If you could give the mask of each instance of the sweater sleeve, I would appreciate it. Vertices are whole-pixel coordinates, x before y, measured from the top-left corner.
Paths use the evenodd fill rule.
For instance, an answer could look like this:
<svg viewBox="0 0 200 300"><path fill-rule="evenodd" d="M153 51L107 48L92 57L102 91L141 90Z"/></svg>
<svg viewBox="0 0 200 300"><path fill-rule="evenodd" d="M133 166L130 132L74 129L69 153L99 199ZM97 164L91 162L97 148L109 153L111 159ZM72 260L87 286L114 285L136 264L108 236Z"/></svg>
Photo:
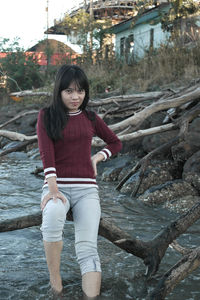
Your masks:
<svg viewBox="0 0 200 300"><path fill-rule="evenodd" d="M111 157L113 155L117 153L121 150L122 146L122 144L118 137L116 135L107 125L96 113L95 127L96 133L97 136L103 140L106 144L106 146L100 151L99 151L104 157L104 161Z"/></svg>
<svg viewBox="0 0 200 300"><path fill-rule="evenodd" d="M46 130L44 126L44 120L43 122L44 116L44 110L40 110L39 115L38 113L37 127L38 145L39 147L40 155L43 165L45 177L46 179L53 176L56 176L55 159L54 149L54 145L53 141L49 138L46 132Z"/></svg>

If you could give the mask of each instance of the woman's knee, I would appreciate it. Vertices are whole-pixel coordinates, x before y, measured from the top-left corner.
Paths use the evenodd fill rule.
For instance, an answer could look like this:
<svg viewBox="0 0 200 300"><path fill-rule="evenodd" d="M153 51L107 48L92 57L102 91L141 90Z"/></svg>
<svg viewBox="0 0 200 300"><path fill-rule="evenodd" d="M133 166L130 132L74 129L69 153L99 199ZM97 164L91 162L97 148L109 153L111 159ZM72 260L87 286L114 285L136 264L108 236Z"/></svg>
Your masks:
<svg viewBox="0 0 200 300"><path fill-rule="evenodd" d="M50 200L46 205L46 206L43 211L43 217L41 229L43 236L44 241L48 241L52 242L62 240L62 233L64 225L66 218L66 209L64 205L60 199L57 199L57 201Z"/></svg>

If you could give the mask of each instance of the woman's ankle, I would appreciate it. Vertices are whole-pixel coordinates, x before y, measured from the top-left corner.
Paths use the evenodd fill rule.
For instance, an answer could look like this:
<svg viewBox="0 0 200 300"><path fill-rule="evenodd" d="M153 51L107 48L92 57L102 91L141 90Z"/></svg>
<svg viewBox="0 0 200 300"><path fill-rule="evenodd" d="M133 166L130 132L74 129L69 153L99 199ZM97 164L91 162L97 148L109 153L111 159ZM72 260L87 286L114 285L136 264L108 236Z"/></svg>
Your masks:
<svg viewBox="0 0 200 300"><path fill-rule="evenodd" d="M50 281L51 287L53 291L54 292L58 294L62 292L63 289L61 277L59 276L55 276L57 277L50 276Z"/></svg>

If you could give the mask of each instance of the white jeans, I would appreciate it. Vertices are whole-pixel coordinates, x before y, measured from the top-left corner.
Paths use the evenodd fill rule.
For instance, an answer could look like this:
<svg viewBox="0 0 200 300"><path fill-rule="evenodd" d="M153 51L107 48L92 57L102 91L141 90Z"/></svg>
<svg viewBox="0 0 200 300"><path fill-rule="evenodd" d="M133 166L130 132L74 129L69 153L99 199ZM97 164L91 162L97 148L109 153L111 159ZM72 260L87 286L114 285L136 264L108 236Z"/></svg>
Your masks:
<svg viewBox="0 0 200 300"><path fill-rule="evenodd" d="M100 202L98 193L98 189L96 186L92 187L82 187L69 187L59 188L59 191L63 193L68 200L65 205L59 198L56 203L53 200L49 200L44 209L43 214L41 230L43 235L43 240L50 242L54 242L62 240L62 235L67 213L71 206L72 209L75 232L75 249L78 263L80 264L81 274L94 271L101 272L100 262L97 250L97 240L100 217L101 213ZM48 188L44 188L41 199L48 193Z"/></svg>

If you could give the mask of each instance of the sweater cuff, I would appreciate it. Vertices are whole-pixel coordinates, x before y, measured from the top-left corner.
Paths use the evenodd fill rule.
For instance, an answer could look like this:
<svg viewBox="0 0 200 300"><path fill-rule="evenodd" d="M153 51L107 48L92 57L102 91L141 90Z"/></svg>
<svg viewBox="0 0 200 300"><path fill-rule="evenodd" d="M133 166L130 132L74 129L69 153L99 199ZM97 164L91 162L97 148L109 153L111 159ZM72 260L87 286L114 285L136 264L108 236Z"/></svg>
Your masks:
<svg viewBox="0 0 200 300"><path fill-rule="evenodd" d="M100 151L98 152L101 153L104 157L103 161L105 161L112 156L112 154L110 150L106 148L105 148Z"/></svg>
<svg viewBox="0 0 200 300"><path fill-rule="evenodd" d="M44 170L44 174L46 179L50 177L54 177L53 176L57 177L56 174L56 169L53 167L48 167L50 168L45 168Z"/></svg>

